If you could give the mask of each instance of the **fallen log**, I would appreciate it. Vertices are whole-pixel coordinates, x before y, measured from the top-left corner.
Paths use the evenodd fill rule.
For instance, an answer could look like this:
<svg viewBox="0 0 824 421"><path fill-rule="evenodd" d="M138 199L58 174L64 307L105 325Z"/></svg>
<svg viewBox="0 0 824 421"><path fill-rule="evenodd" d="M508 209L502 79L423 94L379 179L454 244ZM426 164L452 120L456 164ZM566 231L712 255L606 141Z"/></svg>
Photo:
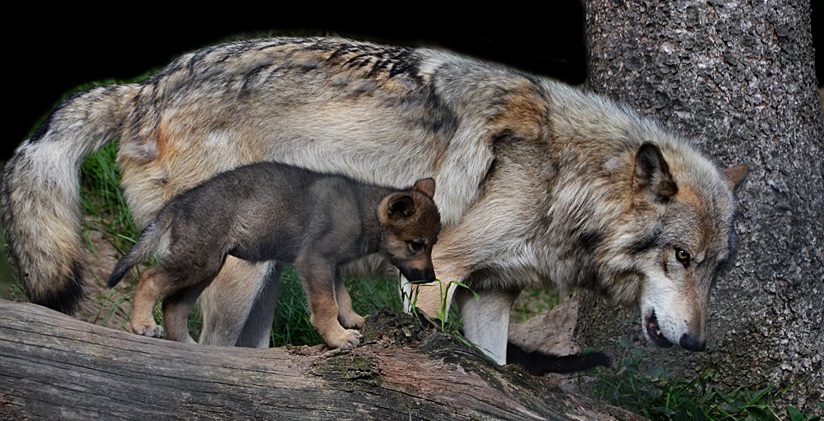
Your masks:
<svg viewBox="0 0 824 421"><path fill-rule="evenodd" d="M5 419L199 419L267 419L448 420L483 419L542 420L634 420L642 417L564 390L546 378L532 376L514 366L497 366L454 337L423 326L411 316L381 312L367 319L363 344L353 351L330 351L323 346L252 349L191 345L144 337L87 323L36 305L0 300L0 416Z"/></svg>

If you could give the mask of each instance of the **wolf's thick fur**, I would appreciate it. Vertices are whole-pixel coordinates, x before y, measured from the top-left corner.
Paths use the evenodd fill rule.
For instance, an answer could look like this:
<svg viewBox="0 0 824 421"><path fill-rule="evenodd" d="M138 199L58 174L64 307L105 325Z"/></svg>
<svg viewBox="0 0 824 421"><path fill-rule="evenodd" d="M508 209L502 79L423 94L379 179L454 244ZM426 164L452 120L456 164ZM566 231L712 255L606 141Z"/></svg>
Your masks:
<svg viewBox="0 0 824 421"><path fill-rule="evenodd" d="M177 196L164 206L153 221L143 230L137 243L118 261L108 281L108 287L116 286L128 270L157 252L162 255L157 266L143 273L136 289L130 326L133 332L148 336L161 337L164 331L154 321L153 308L158 300L163 300L164 322L169 339L193 343L188 331L188 315L195 301L219 272L228 255L252 262L267 262L276 265L275 273L283 263L294 263L308 300L312 325L332 348L352 348L358 345L364 318L353 311L350 297L340 277L341 266L376 252L391 262L407 279L426 282L435 281L431 252L441 226L438 212L433 200L436 185L431 178L419 180L410 189L400 190L361 183L344 176L324 174L278 163L267 162L246 165L220 174ZM277 274L269 282L278 283Z"/></svg>
<svg viewBox="0 0 824 421"><path fill-rule="evenodd" d="M466 336L503 364L510 306L520 290L546 284L587 287L602 291L619 302L640 304L644 329L656 344L680 343L690 349L703 348L709 291L715 269L728 253L734 207L733 190L747 171L739 166L722 172L686 140L604 98L565 85L502 67L431 49L384 46L337 38L282 38L228 43L184 55L158 74L138 84L101 87L74 96L60 105L7 165L3 196L11 259L19 271L19 279L32 300L68 312L82 295L84 257L78 232L78 167L84 155L115 137L120 141L119 161L125 192L136 221L144 226L170 197L221 170L268 159L323 171L341 172L363 181L395 186L432 174L439 185L435 198L445 227L432 254L440 280L463 280L481 296L477 301L457 293ZM204 297L204 332L201 342L262 347L272 320L266 265L250 265L231 258ZM418 305L431 314L438 306L437 288L422 288Z"/></svg>

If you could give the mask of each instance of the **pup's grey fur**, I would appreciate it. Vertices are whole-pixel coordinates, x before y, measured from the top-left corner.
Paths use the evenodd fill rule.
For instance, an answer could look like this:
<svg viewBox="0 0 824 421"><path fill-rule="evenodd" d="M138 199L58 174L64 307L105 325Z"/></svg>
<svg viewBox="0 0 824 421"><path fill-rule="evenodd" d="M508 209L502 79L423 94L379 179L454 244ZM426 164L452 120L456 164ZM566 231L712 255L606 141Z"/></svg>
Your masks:
<svg viewBox="0 0 824 421"><path fill-rule="evenodd" d="M458 293L466 336L503 364L510 305L521 289L545 284L596 288L620 302L640 305L643 326L657 344L678 343L694 350L704 346L710 286L716 268L729 253L730 228L735 208L732 191L746 172L741 166L721 171L686 140L604 98L546 79L432 49L385 46L337 38L279 38L237 42L211 47L181 57L158 74L140 83L96 88L66 100L6 165L4 222L20 280L32 300L69 312L82 293L84 255L78 231L78 167L85 154L118 137L123 184L134 218L143 226L175 194L222 170L261 160L279 161L317 170L345 173L359 180L394 186L432 175L439 186L435 198L445 226L432 256L439 280L463 280L481 296L477 302ZM272 317L267 265L251 265L229 257L223 271L204 294L204 343L266 346ZM423 288L418 304L431 315L439 306L437 288ZM690 254L689 265L675 259L679 249Z"/></svg>
<svg viewBox="0 0 824 421"><path fill-rule="evenodd" d="M353 348L359 343L360 333L354 329L362 326L364 318L353 311L349 295L340 277L340 266L370 254L378 253L396 266L407 279L431 282L436 279L430 253L440 230L440 218L433 199L435 184L432 178L419 180L410 189L400 190L359 183L347 177L323 174L277 163L257 163L224 172L171 200L144 230L136 244L118 261L108 282L109 287L115 286L132 267L156 253L162 255L157 266L143 273L136 289L131 324L132 331L142 335L160 337L164 333L154 320L152 310L158 299L163 300L164 321L169 339L194 343L189 335L187 318L195 301L219 272L227 255L253 262L272 261L276 264L294 263L308 299L312 323L330 347Z"/></svg>

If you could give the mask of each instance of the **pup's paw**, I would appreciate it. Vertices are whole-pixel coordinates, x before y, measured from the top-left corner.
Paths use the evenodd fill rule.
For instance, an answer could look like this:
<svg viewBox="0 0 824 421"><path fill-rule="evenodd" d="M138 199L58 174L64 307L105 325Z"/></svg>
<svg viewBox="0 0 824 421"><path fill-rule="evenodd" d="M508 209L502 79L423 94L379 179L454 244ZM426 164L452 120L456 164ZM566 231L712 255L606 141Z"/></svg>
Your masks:
<svg viewBox="0 0 824 421"><path fill-rule="evenodd" d="M351 329L345 329L341 335L333 343L329 343L330 347L348 350L354 349L357 345L358 346L362 337L361 332Z"/></svg>
<svg viewBox="0 0 824 421"><path fill-rule="evenodd" d="M365 322L365 318L353 312L348 315L340 315L339 320L343 327L351 329L358 329L362 328Z"/></svg>
<svg viewBox="0 0 824 421"><path fill-rule="evenodd" d="M161 338L165 336L164 329L160 326L156 324L148 324L146 325L141 325L139 326L131 325L131 329L133 333L144 336L157 338Z"/></svg>

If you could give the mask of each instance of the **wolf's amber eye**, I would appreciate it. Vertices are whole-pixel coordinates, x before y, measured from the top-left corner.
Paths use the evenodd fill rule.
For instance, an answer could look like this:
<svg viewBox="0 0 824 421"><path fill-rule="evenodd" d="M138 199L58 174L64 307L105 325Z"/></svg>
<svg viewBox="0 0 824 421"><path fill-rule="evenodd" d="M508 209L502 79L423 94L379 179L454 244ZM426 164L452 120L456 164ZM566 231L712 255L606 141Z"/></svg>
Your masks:
<svg viewBox="0 0 824 421"><path fill-rule="evenodd" d="M685 267L689 265L690 261L690 254L686 251L682 249L678 248L675 248L675 254L676 260L684 265Z"/></svg>
<svg viewBox="0 0 824 421"><path fill-rule="evenodd" d="M422 242L418 241L408 241L407 243L409 251L414 254L420 253L424 248L424 244Z"/></svg>

